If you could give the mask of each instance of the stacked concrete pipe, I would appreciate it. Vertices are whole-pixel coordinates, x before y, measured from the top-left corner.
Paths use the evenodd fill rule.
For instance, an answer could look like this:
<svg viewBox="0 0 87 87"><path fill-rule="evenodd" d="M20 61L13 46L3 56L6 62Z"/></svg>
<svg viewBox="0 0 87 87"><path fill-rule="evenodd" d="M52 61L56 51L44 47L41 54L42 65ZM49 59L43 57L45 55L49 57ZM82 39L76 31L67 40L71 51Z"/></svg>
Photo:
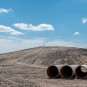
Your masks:
<svg viewBox="0 0 87 87"><path fill-rule="evenodd" d="M87 65L82 65L78 66L75 70L76 79L77 78L87 78Z"/></svg>
<svg viewBox="0 0 87 87"><path fill-rule="evenodd" d="M50 78L57 78L59 75L59 64L58 66L54 65L50 66L47 68L47 74L49 77Z"/></svg>
<svg viewBox="0 0 87 87"><path fill-rule="evenodd" d="M67 79L68 78L72 78L74 76L77 78L83 78L81 79L86 78L87 78L87 65L51 65L53 66L49 66L47 69L47 74L49 77L50 78L57 78L59 76L62 78Z"/></svg>
<svg viewBox="0 0 87 87"><path fill-rule="evenodd" d="M71 78L74 74L73 68L69 65L65 65L61 67L60 71L60 75L61 77L66 79L67 78Z"/></svg>

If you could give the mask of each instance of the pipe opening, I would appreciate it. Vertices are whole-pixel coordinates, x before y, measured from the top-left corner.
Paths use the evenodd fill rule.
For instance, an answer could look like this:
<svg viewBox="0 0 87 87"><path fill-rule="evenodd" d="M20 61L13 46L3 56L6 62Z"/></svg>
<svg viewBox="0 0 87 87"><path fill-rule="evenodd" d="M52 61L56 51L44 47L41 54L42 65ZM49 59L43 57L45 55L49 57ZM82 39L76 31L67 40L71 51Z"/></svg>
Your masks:
<svg viewBox="0 0 87 87"><path fill-rule="evenodd" d="M61 77L64 78L68 78L72 77L73 73L73 71L71 67L69 66L63 66L60 70Z"/></svg>
<svg viewBox="0 0 87 87"><path fill-rule="evenodd" d="M76 68L75 73L78 79L79 78L85 78L87 74L87 72L82 71L81 66L80 66Z"/></svg>
<svg viewBox="0 0 87 87"><path fill-rule="evenodd" d="M59 75L59 71L56 66L49 66L47 70L47 75L51 78L57 78Z"/></svg>

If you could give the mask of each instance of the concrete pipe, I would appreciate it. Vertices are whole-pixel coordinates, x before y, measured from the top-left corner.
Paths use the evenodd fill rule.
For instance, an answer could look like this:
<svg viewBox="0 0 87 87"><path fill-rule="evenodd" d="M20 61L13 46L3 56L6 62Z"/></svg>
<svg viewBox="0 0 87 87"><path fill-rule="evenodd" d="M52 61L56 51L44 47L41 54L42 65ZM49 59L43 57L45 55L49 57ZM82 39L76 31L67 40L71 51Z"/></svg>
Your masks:
<svg viewBox="0 0 87 87"><path fill-rule="evenodd" d="M65 66L61 67L60 72L60 76L63 78L68 79L66 78L71 78L73 75L73 69L68 65L63 65Z"/></svg>
<svg viewBox="0 0 87 87"><path fill-rule="evenodd" d="M81 65L83 66L78 66L75 70L76 79L77 78L83 78L81 79L86 78L87 78L87 65Z"/></svg>
<svg viewBox="0 0 87 87"><path fill-rule="evenodd" d="M72 68L73 72L74 77L75 76L75 72L76 68L80 65L68 65Z"/></svg>
<svg viewBox="0 0 87 87"><path fill-rule="evenodd" d="M73 77L80 78L87 78L87 65L81 65L83 66L77 65L51 65L53 66L49 66L47 69L47 75L51 78L57 78L58 76L62 76L61 77L66 79L69 78L75 78Z"/></svg>
<svg viewBox="0 0 87 87"><path fill-rule="evenodd" d="M53 66L49 66L47 69L47 74L49 77L50 78L57 78L59 75L59 71L58 66L51 65Z"/></svg>

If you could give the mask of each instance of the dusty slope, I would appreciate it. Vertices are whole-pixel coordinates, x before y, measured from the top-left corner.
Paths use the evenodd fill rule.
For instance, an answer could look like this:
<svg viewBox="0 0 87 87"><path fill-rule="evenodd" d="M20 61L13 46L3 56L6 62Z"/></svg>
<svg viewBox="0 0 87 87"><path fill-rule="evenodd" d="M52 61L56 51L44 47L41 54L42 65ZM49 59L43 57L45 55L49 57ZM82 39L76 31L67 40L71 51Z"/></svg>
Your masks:
<svg viewBox="0 0 87 87"><path fill-rule="evenodd" d="M43 66L47 66L53 64L87 64L87 49L76 48L66 47L36 47L38 48L33 48L19 51L15 52L8 53L0 55L0 64L9 63L16 62L20 62L30 64L42 66L43 64Z"/></svg>
<svg viewBox="0 0 87 87"><path fill-rule="evenodd" d="M73 64L87 64L87 49L72 48L58 47L36 47L38 48L34 48L20 51L8 53L2 54L0 56L0 87L87 87L87 79L68 79L70 80L62 79L49 79L46 73L46 69L48 68L41 67L37 67L38 65L41 66L47 66L53 64L66 64L64 63Z"/></svg>

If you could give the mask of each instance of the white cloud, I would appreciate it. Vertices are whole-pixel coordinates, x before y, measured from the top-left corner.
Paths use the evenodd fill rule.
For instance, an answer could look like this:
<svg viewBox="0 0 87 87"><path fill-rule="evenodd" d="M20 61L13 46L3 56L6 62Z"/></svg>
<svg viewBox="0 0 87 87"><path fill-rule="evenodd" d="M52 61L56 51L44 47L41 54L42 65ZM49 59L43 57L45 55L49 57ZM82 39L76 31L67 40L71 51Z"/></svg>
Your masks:
<svg viewBox="0 0 87 87"><path fill-rule="evenodd" d="M80 35L80 33L78 32L74 32L75 37L76 35Z"/></svg>
<svg viewBox="0 0 87 87"><path fill-rule="evenodd" d="M14 51L25 49L34 47L43 46L44 43L46 47L47 46L58 46L73 47L81 47L79 48L83 47L81 48L87 48L87 44L79 42L78 40L77 42L71 41L59 40L55 40L51 41L46 39L47 38L42 38L28 39L17 38L11 37L0 36L0 53L2 53Z"/></svg>
<svg viewBox="0 0 87 87"><path fill-rule="evenodd" d="M10 27L2 25L0 25L0 32L4 33L2 32L7 33L9 33L13 35L18 35L23 34L23 33L15 30Z"/></svg>
<svg viewBox="0 0 87 87"><path fill-rule="evenodd" d="M63 46L72 47L76 46L73 42L69 41L59 40L52 40L54 41L50 41L45 45L50 46Z"/></svg>
<svg viewBox="0 0 87 87"><path fill-rule="evenodd" d="M87 44L84 43L79 41L71 41L59 40L55 40L51 41L48 41L46 44L46 46L59 46L70 47L74 47L83 48L87 48Z"/></svg>
<svg viewBox="0 0 87 87"><path fill-rule="evenodd" d="M54 30L54 27L50 24L42 24L35 26L34 26L31 24L18 23L16 23L12 25L20 29L25 30L40 31L50 30Z"/></svg>
<svg viewBox="0 0 87 87"><path fill-rule="evenodd" d="M87 18L82 18L82 22L83 24L87 22Z"/></svg>
<svg viewBox="0 0 87 87"><path fill-rule="evenodd" d="M39 46L42 46L43 42L44 44L44 39L36 38L38 39L24 39L18 38L19 39L15 38L14 38L10 37L12 38L0 38L0 53L2 53L14 51L25 49ZM2 45L2 43L3 43L3 44Z"/></svg>
<svg viewBox="0 0 87 87"><path fill-rule="evenodd" d="M0 8L0 13L4 13L13 12L13 10L11 8L9 9Z"/></svg>

